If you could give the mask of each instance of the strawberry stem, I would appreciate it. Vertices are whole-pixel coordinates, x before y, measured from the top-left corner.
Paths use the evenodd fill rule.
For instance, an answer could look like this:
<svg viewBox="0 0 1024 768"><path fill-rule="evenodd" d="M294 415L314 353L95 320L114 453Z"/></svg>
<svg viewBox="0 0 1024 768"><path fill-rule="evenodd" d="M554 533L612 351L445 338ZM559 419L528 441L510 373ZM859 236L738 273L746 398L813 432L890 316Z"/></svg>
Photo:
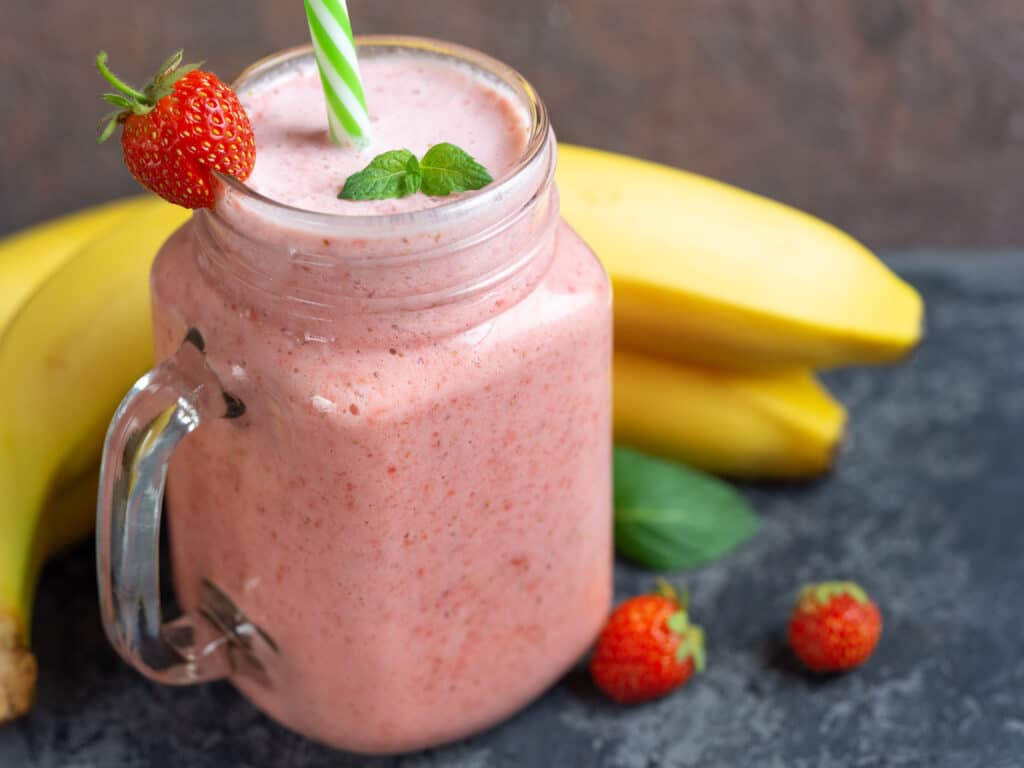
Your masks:
<svg viewBox="0 0 1024 768"><path fill-rule="evenodd" d="M98 130L97 143L100 144L110 138L119 123L119 118L120 112L116 111L105 116L101 121Z"/></svg>
<svg viewBox="0 0 1024 768"><path fill-rule="evenodd" d="M179 49L164 61L158 71L156 79L165 74L173 71L181 66L183 59L183 49Z"/></svg>
<svg viewBox="0 0 1024 768"><path fill-rule="evenodd" d="M798 601L807 603L814 602L825 604L833 597L848 595L859 603L868 603L869 599L865 591L855 582L847 581L831 581L808 584L801 589Z"/></svg>
<svg viewBox="0 0 1024 768"><path fill-rule="evenodd" d="M689 604L689 594L688 590L684 584L675 585L660 577L656 579L656 588L655 593L674 602L685 611Z"/></svg>
<svg viewBox="0 0 1024 768"><path fill-rule="evenodd" d="M123 109L130 109L134 103L125 96L119 94L107 93L102 96L103 100L115 106L121 107Z"/></svg>
<svg viewBox="0 0 1024 768"><path fill-rule="evenodd" d="M675 603L678 603L678 595L674 586L669 582L663 578L660 577L656 579L656 587L655 594L665 598Z"/></svg>
<svg viewBox="0 0 1024 768"><path fill-rule="evenodd" d="M115 89L141 103L148 103L149 100L146 94L130 86L114 75L107 65L108 54L102 50L96 57L96 66L102 77Z"/></svg>

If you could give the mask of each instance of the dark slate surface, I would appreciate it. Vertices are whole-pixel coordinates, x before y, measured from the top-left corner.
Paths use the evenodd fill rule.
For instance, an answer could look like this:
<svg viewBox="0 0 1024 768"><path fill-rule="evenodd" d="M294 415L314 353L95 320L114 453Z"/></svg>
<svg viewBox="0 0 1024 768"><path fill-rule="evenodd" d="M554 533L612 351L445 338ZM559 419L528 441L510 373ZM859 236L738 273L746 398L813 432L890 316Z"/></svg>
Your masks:
<svg viewBox="0 0 1024 768"><path fill-rule="evenodd" d="M726 560L688 576L695 616L708 629L710 669L687 688L660 702L626 710L599 698L585 674L577 671L519 716L486 734L448 748L397 758L371 759L330 751L280 729L253 709L226 684L175 690L151 685L113 658L98 627L91 550L84 548L47 571L36 626L42 675L38 706L30 717L0 731L0 767L81 768L268 766L293 768L584 766L643 768L662 766L944 766L998 768L1024 765L1024 517L1021 510L1024 426L1024 252L980 255L900 254L893 262L924 293L929 305L929 338L911 362L890 370L843 371L827 378L852 415L849 437L836 474L808 487L748 488L766 524L755 542ZM822 577L855 577L879 598L887 624L877 655L865 669L846 677L816 681L797 670L782 646L782 627L797 584ZM621 596L646 588L649 575L620 565L616 585Z"/></svg>

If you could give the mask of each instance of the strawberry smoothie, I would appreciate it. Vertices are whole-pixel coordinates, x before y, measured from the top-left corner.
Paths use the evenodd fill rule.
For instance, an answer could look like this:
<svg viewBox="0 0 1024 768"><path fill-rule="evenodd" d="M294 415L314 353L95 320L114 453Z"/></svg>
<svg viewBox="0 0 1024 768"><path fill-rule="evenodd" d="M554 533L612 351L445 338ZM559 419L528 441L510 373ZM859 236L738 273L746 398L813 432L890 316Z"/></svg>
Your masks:
<svg viewBox="0 0 1024 768"><path fill-rule="evenodd" d="M552 174L556 148L542 107L515 73L472 51L424 41L366 41L359 50L373 126L373 143L363 150L330 145L322 92L309 51L290 52L255 67L237 86L257 134L257 166L246 186L227 182L213 212L201 212L166 244L153 267L153 309L158 355L171 356L190 328L202 334L208 367L246 410L241 419L209 419L182 443L172 460L167 493L173 566L179 601L187 612L202 608L202 582L214 584L267 640L256 647L236 646L234 683L256 705L287 726L333 746L365 752L399 752L452 740L489 726L516 711L558 679L586 650L606 616L611 590L610 388L611 322L609 283L594 256L560 218ZM419 155L441 140L460 145L487 167L496 181L481 191L453 197L356 202L336 199L344 180L377 153L404 147Z"/></svg>

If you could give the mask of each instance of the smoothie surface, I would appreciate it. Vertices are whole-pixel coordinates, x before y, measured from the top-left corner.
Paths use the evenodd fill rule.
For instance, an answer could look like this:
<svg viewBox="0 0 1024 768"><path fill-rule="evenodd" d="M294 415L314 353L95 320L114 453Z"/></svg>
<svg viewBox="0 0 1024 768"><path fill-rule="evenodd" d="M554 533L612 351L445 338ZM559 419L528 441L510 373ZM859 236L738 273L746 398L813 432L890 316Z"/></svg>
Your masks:
<svg viewBox="0 0 1024 768"><path fill-rule="evenodd" d="M319 77L312 60L306 66L279 79L241 90L240 97L252 121L257 146L256 166L246 185L263 195L290 206L306 210L349 215L377 215L410 211L437 206L453 198L430 198L420 193L401 199L374 201L346 201L336 198L349 175L364 168L378 153L405 148L421 157L432 145L446 141L461 147L486 167L495 180L503 178L516 164L528 143L529 115L513 101L515 95L464 65L453 64L427 55L410 53L390 53L362 57L360 64L372 126L371 142L364 148L333 144L328 133L325 101Z"/></svg>

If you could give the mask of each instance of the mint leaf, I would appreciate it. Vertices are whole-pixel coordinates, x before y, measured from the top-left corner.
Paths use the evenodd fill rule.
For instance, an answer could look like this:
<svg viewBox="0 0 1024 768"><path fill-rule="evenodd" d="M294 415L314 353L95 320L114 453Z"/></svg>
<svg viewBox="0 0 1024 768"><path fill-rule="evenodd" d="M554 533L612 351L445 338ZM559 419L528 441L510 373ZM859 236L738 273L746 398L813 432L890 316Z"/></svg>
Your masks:
<svg viewBox="0 0 1024 768"><path fill-rule="evenodd" d="M450 143L440 143L428 150L420 162L422 173L422 191L429 196L445 196L450 194L479 189L494 181L487 170L464 150Z"/></svg>
<svg viewBox="0 0 1024 768"><path fill-rule="evenodd" d="M751 538L758 529L760 523L743 497L731 486L711 476L678 464L648 456L628 448L616 447L614 454L614 471L615 541L617 550L624 556L644 566L659 570L674 570L699 566L721 557Z"/></svg>
<svg viewBox="0 0 1024 768"><path fill-rule="evenodd" d="M338 197L347 200L375 200L404 197L415 193L420 189L422 178L419 164L414 154L406 148L383 153L373 158L366 168L348 177Z"/></svg>
<svg viewBox="0 0 1024 768"><path fill-rule="evenodd" d="M429 149L420 161L407 149L393 150L376 156L365 169L349 176L338 198L352 200L374 200L404 197L421 190L429 196L439 196L479 189L493 181L487 170L465 151L451 143L440 143Z"/></svg>

